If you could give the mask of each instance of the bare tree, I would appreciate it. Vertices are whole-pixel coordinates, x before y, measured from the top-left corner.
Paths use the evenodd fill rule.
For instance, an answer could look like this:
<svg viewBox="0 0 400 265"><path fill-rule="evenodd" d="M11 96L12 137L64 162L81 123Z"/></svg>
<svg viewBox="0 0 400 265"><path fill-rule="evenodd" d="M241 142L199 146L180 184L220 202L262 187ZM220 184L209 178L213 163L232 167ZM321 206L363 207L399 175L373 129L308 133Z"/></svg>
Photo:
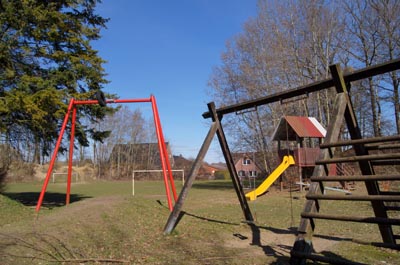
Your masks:
<svg viewBox="0 0 400 265"><path fill-rule="evenodd" d="M245 24L243 32L227 42L226 51L221 55L222 64L214 69L209 83L213 98L218 105L226 105L260 97L310 83L327 77L329 66L336 60L343 29L343 24L337 14L338 5L333 2L326 3L322 1L314 0L312 1L258 1L258 15ZM333 98L330 91L325 91L307 98L301 98L294 102L281 102L285 104L271 104L258 108L252 112L224 118L224 123L235 144L238 149L249 149L266 152L268 136L272 133L282 115L298 115L317 116L325 125L329 120Z"/></svg>
<svg viewBox="0 0 400 265"><path fill-rule="evenodd" d="M348 47L343 49L348 55L353 65L360 65L366 67L389 60L391 60L399 56L399 26L400 22L399 13L399 5L398 1L376 0L356 0L354 1L347 1L342 3L346 14L346 30L350 44ZM399 86L398 77L398 73L392 72L386 82L381 77L375 78L370 78L360 84L365 91L365 95L370 99L369 103L371 111L371 126L374 130L373 135L377 136L381 136L383 130L382 126L386 122L383 114L385 101L390 101L393 105L396 118L395 124L399 133L399 97L398 90Z"/></svg>
<svg viewBox="0 0 400 265"><path fill-rule="evenodd" d="M109 137L104 140L103 143L94 143L93 146L95 159L94 159L99 169L99 176L104 174L100 171L104 170L104 165L109 164L111 152L115 149L113 155L115 155L112 161L116 161L115 169L116 171L116 176L120 175L122 171L131 171L133 168L133 156L127 156L126 153L134 153L132 149L134 144L146 142L151 137L151 133L148 129L148 123L139 109L133 111L125 106L120 108L117 112L112 115L108 115L101 123L97 124L98 129L111 131ZM112 174L112 169L109 174ZM127 146L129 150L124 147Z"/></svg>
<svg viewBox="0 0 400 265"><path fill-rule="evenodd" d="M365 0L343 1L304 0L296 1L286 0L280 1L268 0L259 0L257 16L247 21L242 32L226 42L226 49L221 56L221 65L214 68L209 83L212 97L218 106L223 106L257 98L313 82L330 77L329 66L334 63L341 62L346 72L400 57L400 2L395 0ZM266 151L265 143L282 115L303 115L317 117L322 124L329 124L335 91L331 89L311 94L306 98L299 98L294 101L259 107L251 112L238 115L224 117L223 123L237 150L249 149ZM351 95L360 122L363 134L379 136L390 132L394 126L400 132L399 72L394 72L382 77L376 77L351 84ZM389 120L386 114L391 104L396 120Z"/></svg>
<svg viewBox="0 0 400 265"><path fill-rule="evenodd" d="M395 0L369 0L373 14L377 17L378 23L378 29L377 33L380 45L379 46L378 58L379 62L399 58L400 54L400 2ZM400 119L399 84L399 72L390 72L382 81L378 86L383 93L382 98L392 104L395 118L395 125L397 133L400 133Z"/></svg>

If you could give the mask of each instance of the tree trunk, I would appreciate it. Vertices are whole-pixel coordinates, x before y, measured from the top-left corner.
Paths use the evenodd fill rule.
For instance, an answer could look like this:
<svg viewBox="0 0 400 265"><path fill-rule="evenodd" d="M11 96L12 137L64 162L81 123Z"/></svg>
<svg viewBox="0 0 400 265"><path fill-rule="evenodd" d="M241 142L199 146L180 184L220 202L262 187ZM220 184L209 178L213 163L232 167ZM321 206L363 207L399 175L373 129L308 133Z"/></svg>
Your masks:
<svg viewBox="0 0 400 265"><path fill-rule="evenodd" d="M372 113L372 121L374 133L375 138L376 137L380 137L381 135L381 130L380 117L381 113L380 106L376 89L375 90L374 84L372 78L368 78L368 87L370 94L370 98Z"/></svg>
<svg viewBox="0 0 400 265"><path fill-rule="evenodd" d="M41 151L40 144L40 138L37 136L35 136L34 151L33 162L37 164L40 164L41 153L40 149Z"/></svg>

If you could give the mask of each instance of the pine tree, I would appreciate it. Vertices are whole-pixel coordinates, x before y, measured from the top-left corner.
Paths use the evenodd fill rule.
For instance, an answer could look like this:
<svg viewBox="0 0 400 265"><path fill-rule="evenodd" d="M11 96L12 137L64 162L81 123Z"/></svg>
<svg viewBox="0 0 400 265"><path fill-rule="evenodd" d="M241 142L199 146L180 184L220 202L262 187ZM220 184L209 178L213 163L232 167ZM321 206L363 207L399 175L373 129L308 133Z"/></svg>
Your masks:
<svg viewBox="0 0 400 265"><path fill-rule="evenodd" d="M100 30L105 27L107 19L103 18L95 13L96 0L16 0L12 1L0 0L0 133L10 141L19 142L22 134L24 141L34 142L35 161L39 162L40 157L48 154L56 138L70 98L83 99L93 98L94 92L102 89L107 82L102 64L105 62L91 46L91 41L100 39ZM88 145L88 137L92 134L97 135L101 134L88 130L79 121L79 117L88 116L91 120L101 119L109 109L98 106L79 107L77 127L77 137L81 145Z"/></svg>

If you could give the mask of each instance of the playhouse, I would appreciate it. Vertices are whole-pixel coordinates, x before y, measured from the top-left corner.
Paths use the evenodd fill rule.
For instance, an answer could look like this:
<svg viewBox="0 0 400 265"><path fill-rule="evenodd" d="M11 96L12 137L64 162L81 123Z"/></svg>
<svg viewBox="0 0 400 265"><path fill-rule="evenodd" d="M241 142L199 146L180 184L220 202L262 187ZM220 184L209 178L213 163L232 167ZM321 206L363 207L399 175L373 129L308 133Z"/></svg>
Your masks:
<svg viewBox="0 0 400 265"><path fill-rule="evenodd" d="M259 196L265 194L272 184L287 170L292 166L296 166L298 174L293 174L298 176L297 185L298 183L301 191L304 184L303 180L310 177L315 166L315 162L319 156L320 152L319 146L323 138L326 134L326 131L320 123L313 117L291 116L285 116L281 118L277 127L271 139L278 142L278 155L280 163L265 179L257 188L245 194L247 199L253 201Z"/></svg>
<svg viewBox="0 0 400 265"><path fill-rule="evenodd" d="M294 165L297 169L298 175L298 181L300 184L311 176L315 166L315 162L320 154L320 150L319 146L326 134L326 130L314 117L294 116L283 116L280 120L272 136L272 140L278 142L278 152L279 160L282 161L285 155L292 155L294 159ZM300 185L300 189L302 189L302 185Z"/></svg>

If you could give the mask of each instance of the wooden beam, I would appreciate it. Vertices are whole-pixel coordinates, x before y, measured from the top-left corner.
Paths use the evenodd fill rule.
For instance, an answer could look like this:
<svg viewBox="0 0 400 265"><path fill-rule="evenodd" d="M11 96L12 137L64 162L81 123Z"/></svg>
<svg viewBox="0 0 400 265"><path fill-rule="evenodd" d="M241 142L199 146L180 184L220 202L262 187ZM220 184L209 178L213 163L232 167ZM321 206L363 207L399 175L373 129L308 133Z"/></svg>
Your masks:
<svg viewBox="0 0 400 265"><path fill-rule="evenodd" d="M308 218L323 219L327 220L344 221L352 222L367 223L372 223L384 225L400 225L400 219L394 218L371 217L357 217L353 216L335 215L330 214L312 213L302 212L304 213L301 213L302 218Z"/></svg>
<svg viewBox="0 0 400 265"><path fill-rule="evenodd" d="M379 137L367 138L352 140L346 140L329 143L324 143L319 146L321 149L334 147L345 146L355 145L359 144L378 143L393 141L399 141L400 139L400 135L392 135L394 136Z"/></svg>
<svg viewBox="0 0 400 265"><path fill-rule="evenodd" d="M288 99L299 96L305 95L325 89L332 87L334 83L333 79L328 79L320 81L308 85L302 86L292 89L285 90L274 94L256 99L243 102L219 108L216 111L218 115L224 115L229 113L233 113L245 110L251 108L256 108L259 106ZM394 71L400 69L400 59L396 59L385 63L374 66L369 67L344 75L343 80L346 84L347 83L370 77L388 72ZM210 118L212 113L206 112L201 115L205 118Z"/></svg>
<svg viewBox="0 0 400 265"><path fill-rule="evenodd" d="M319 194L308 194L307 193L306 198L312 200L334 200L355 201L381 201L396 202L400 201L400 196L396 195L349 195L325 194L327 195Z"/></svg>
<svg viewBox="0 0 400 265"><path fill-rule="evenodd" d="M239 200L243 213L247 222L255 222L253 217L242 187L240 182L231 153L229 149L228 143L225 136L221 122L222 115L217 114L214 102L208 103L209 112L212 113L212 121L217 124L217 129L216 134L217 134L221 149L225 159L227 167L231 177L233 184L235 190Z"/></svg>
<svg viewBox="0 0 400 265"><path fill-rule="evenodd" d="M170 234L176 226L180 216L181 216L181 211L184 202L187 196L189 191L191 188L200 168L205 156L214 137L218 127L215 121L211 126L207 135L194 162L188 177L185 182L181 192L175 205L174 206L173 210L170 215L164 228L164 234Z"/></svg>
<svg viewBox="0 0 400 265"><path fill-rule="evenodd" d="M393 180L400 180L400 175L390 175L378 174L376 175L356 175L336 176L313 176L309 179L312 181L372 181Z"/></svg>
<svg viewBox="0 0 400 265"><path fill-rule="evenodd" d="M392 161L396 162L394 159L400 159L400 153L390 153L386 154L368 155L351 156L347 157L338 157L320 160L316 160L315 164L320 165L338 163L353 162L368 161L372 161L385 160L392 159ZM400 161L398 161L397 160L397 164L400 164ZM396 165L396 163L393 164Z"/></svg>

